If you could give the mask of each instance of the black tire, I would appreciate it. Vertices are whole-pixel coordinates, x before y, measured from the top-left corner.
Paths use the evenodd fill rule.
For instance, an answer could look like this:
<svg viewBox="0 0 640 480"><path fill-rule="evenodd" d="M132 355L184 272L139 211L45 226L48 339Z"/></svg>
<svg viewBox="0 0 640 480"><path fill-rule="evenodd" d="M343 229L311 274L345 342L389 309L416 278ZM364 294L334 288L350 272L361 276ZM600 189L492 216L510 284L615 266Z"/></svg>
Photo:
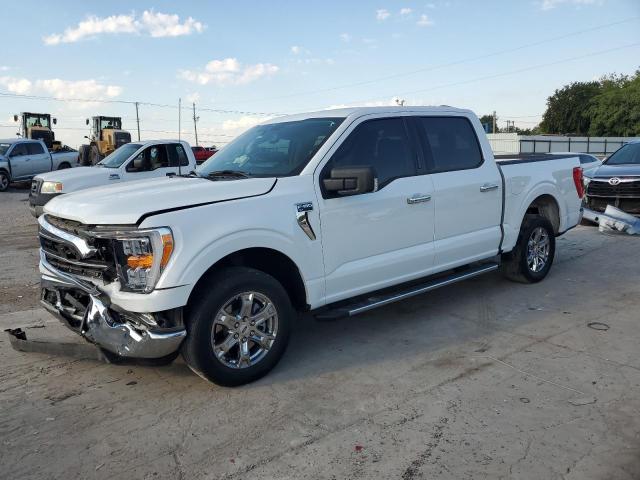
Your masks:
<svg viewBox="0 0 640 480"><path fill-rule="evenodd" d="M512 251L502 255L502 262L501 269L504 276L510 280L522 283L535 283L544 279L548 273L552 265L555 254L555 235L554 230L548 219L538 215L525 215L520 231L516 245ZM537 228L542 228L548 237L549 243L547 259L543 266L540 270L536 271L530 267L528 260L528 247L529 241L533 233Z"/></svg>
<svg viewBox="0 0 640 480"><path fill-rule="evenodd" d="M63 163L59 165L58 170L61 170L71 168L71 165L69 163L63 162Z"/></svg>
<svg viewBox="0 0 640 480"><path fill-rule="evenodd" d="M8 188L11 181L9 174L6 171L0 170L0 192L6 191Z"/></svg>
<svg viewBox="0 0 640 480"><path fill-rule="evenodd" d="M102 156L100 154L96 145L92 145L90 148L90 156L89 154L90 159L90 163L91 165L95 165L102 160Z"/></svg>
<svg viewBox="0 0 640 480"><path fill-rule="evenodd" d="M266 375L278 362L284 353L288 343L295 313L287 292L275 278L261 271L244 267L229 267L221 270L209 276L206 282L206 286L195 293L187 309L186 320L187 336L181 347L181 352L188 366L201 377L221 386L236 386L252 382ZM245 292L255 292L268 298L274 307L277 314L277 332L271 346L256 364L233 369L215 356L213 343L214 321L218 312L233 298Z"/></svg>
<svg viewBox="0 0 640 480"><path fill-rule="evenodd" d="M81 145L79 151L79 164L82 166L91 166L90 152L90 148L89 145Z"/></svg>

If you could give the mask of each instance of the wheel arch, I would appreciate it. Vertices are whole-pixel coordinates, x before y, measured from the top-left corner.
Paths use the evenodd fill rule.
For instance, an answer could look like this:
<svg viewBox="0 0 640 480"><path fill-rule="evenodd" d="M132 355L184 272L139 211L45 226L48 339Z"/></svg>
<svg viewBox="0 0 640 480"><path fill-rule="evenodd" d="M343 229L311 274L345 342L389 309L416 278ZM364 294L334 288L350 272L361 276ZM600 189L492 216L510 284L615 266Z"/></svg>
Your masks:
<svg viewBox="0 0 640 480"><path fill-rule="evenodd" d="M225 267L242 266L259 270L272 276L282 284L289 296L294 307L298 310L309 310L305 284L299 268L289 256L275 249L266 247L251 247L238 250L221 258L206 269L195 284L189 296L187 306L191 304L193 298L197 297L202 291L212 287L207 283L212 274Z"/></svg>
<svg viewBox="0 0 640 480"><path fill-rule="evenodd" d="M524 215L531 214L539 215L550 221L556 235L560 234L561 222L561 216L559 202L551 193L545 193L538 196L532 201L528 205L524 213L523 218L524 220Z"/></svg>

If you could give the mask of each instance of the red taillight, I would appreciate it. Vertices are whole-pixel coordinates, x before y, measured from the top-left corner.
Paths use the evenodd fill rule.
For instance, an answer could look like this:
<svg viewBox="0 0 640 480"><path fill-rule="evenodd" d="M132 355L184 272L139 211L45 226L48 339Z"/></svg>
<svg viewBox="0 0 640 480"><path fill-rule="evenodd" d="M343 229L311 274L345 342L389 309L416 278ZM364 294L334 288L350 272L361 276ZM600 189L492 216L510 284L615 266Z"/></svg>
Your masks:
<svg viewBox="0 0 640 480"><path fill-rule="evenodd" d="M583 171L581 167L573 167L573 178L576 190L579 197L581 200L584 196L585 192L584 188L583 175Z"/></svg>

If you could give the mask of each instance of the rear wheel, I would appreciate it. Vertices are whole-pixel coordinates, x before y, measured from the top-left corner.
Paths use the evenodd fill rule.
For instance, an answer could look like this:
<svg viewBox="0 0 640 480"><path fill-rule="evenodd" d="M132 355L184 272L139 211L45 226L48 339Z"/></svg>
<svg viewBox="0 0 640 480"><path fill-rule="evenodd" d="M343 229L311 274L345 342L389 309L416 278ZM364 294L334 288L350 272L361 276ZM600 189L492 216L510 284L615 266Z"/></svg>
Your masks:
<svg viewBox="0 0 640 480"><path fill-rule="evenodd" d="M549 271L553 262L555 254L555 234L550 221L540 215L526 215L522 224L516 245L512 251L503 255L502 262L502 272L509 280L525 283L533 283L538 282L545 278Z"/></svg>
<svg viewBox="0 0 640 480"><path fill-rule="evenodd" d="M58 170L66 169L71 168L70 164L69 164L65 162L59 165Z"/></svg>
<svg viewBox="0 0 640 480"><path fill-rule="evenodd" d="M82 166L91 166L90 151L90 146L88 145L81 145L79 151L79 164Z"/></svg>
<svg viewBox="0 0 640 480"><path fill-rule="evenodd" d="M268 373L278 363L286 348L295 314L287 293L279 282L265 272L243 267L232 267L221 270L209 278L207 283L211 288L201 289L190 304L187 320L187 337L182 345L182 354L189 367L202 377L222 386L237 386L257 380Z"/></svg>
<svg viewBox="0 0 640 480"><path fill-rule="evenodd" d="M10 182L10 178L8 173L4 171L0 171L0 192L5 191L8 189Z"/></svg>

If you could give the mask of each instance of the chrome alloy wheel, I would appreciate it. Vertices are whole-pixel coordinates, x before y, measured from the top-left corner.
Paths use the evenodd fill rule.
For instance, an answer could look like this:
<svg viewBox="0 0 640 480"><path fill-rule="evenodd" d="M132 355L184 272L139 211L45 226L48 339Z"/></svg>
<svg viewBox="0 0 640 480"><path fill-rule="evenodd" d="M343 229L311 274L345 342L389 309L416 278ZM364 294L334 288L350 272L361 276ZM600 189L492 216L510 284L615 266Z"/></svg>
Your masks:
<svg viewBox="0 0 640 480"><path fill-rule="evenodd" d="M550 249L550 240L548 232L543 227L536 227L530 235L527 245L527 264L529 269L535 273L540 272L546 265L549 257Z"/></svg>
<svg viewBox="0 0 640 480"><path fill-rule="evenodd" d="M217 313L214 320L211 341L216 358L227 367L237 369L250 367L258 363L266 356L276 337L278 328L278 313L272 301L266 296L257 292L244 292L229 299Z"/></svg>

